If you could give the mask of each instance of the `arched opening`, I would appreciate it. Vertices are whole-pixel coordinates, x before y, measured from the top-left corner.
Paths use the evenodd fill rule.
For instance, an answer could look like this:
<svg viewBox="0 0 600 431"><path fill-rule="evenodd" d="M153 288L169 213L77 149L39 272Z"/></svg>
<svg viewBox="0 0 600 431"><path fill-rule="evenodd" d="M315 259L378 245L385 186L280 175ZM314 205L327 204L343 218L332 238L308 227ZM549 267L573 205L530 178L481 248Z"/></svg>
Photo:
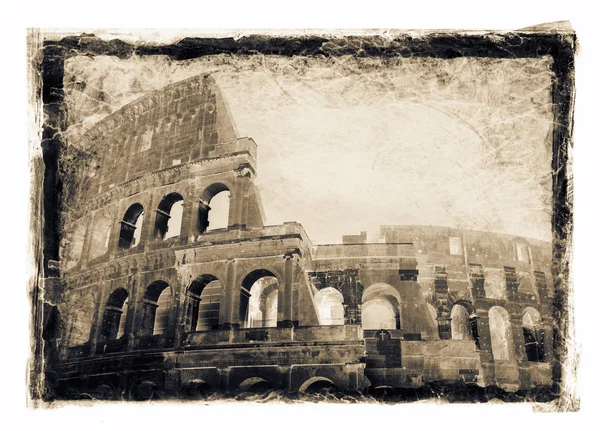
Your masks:
<svg viewBox="0 0 600 431"><path fill-rule="evenodd" d="M154 234L156 238L165 239L175 237L180 235L181 231L183 211L183 197L178 193L170 193L162 199L156 212L156 218Z"/></svg>
<svg viewBox="0 0 600 431"><path fill-rule="evenodd" d="M459 304L455 304L452 308L450 318L451 316L451 334L453 340L473 340L474 338L472 332L471 323L471 319L470 315L468 311L463 305Z"/></svg>
<svg viewBox="0 0 600 431"><path fill-rule="evenodd" d="M378 283L371 286L364 291L362 298L362 327L367 330L388 329L401 329L400 314L400 296L395 288L385 283Z"/></svg>
<svg viewBox="0 0 600 431"><path fill-rule="evenodd" d="M312 377L306 381L300 386L299 391L301 393L307 393L307 394L319 392L330 392L337 389L337 386L330 379L323 377Z"/></svg>
<svg viewBox="0 0 600 431"><path fill-rule="evenodd" d="M126 302L128 298L128 292L123 288L119 288L111 293L106 304L100 331L100 336L103 341L111 340L119 338L124 334L124 322L127 310Z"/></svg>
<svg viewBox="0 0 600 431"><path fill-rule="evenodd" d="M525 309L523 316L523 334L526 354L528 361L537 362L542 362L544 357L544 331L540 314L536 309L529 307Z"/></svg>
<svg viewBox="0 0 600 431"><path fill-rule="evenodd" d="M143 300L143 306L142 331L143 335L159 335L164 333L168 327L171 302L171 289L167 283L159 280L150 284L146 290Z"/></svg>
<svg viewBox="0 0 600 431"><path fill-rule="evenodd" d="M343 295L336 289L329 287L320 290L314 297L315 303L319 314L321 325L344 325L344 318Z"/></svg>
<svg viewBox="0 0 600 431"><path fill-rule="evenodd" d="M111 229L113 221L107 214L101 214L95 217L92 227L92 232L90 237L89 258L93 259L106 253L108 249Z"/></svg>
<svg viewBox="0 0 600 431"><path fill-rule="evenodd" d="M186 325L186 331L201 331L213 329L217 329L219 325L220 299L222 284L215 276L209 274L205 274L196 278L190 285L187 290Z"/></svg>
<svg viewBox="0 0 600 431"><path fill-rule="evenodd" d="M276 277L271 271L260 269L252 272L246 276L242 282L240 297L240 320L245 328L256 328L277 327L278 295L278 282Z"/></svg>
<svg viewBox="0 0 600 431"><path fill-rule="evenodd" d="M204 191L199 207L198 229L199 233L203 233L219 229L226 229L229 225L230 190L224 184L218 183L210 186Z"/></svg>
<svg viewBox="0 0 600 431"><path fill-rule="evenodd" d="M96 389L92 391L92 394L95 399L104 400L117 400L117 392L114 388L109 385L105 384L100 384Z"/></svg>
<svg viewBox="0 0 600 431"><path fill-rule="evenodd" d="M141 232L144 216L144 209L141 204L137 203L129 207L125 214L121 223L121 227L119 241L119 249L124 250L138 245L141 237Z"/></svg>
<svg viewBox="0 0 600 431"><path fill-rule="evenodd" d="M136 401L147 401L153 399L160 399L159 386L153 381L147 380L133 386L130 391L132 399Z"/></svg>
<svg viewBox="0 0 600 431"><path fill-rule="evenodd" d="M273 386L269 382L262 378L258 377L254 377L244 380L238 387L239 392L262 392L273 389Z"/></svg>
<svg viewBox="0 0 600 431"><path fill-rule="evenodd" d="M495 360L508 360L512 357L514 357L514 348L509 314L503 307L495 306L489 309L489 324L491 336L492 353Z"/></svg>
<svg viewBox="0 0 600 431"><path fill-rule="evenodd" d="M202 399L206 397L212 391L212 387L208 383L201 379L196 379L186 383L183 387L183 394L186 399Z"/></svg>

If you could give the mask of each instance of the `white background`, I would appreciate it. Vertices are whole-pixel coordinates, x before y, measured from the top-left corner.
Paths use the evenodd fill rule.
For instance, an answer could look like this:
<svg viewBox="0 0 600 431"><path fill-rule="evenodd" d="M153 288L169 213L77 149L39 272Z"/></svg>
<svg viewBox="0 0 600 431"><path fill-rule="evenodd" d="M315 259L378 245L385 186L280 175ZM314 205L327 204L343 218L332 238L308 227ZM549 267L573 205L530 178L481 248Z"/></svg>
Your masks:
<svg viewBox="0 0 600 431"><path fill-rule="evenodd" d="M426 1L404 4L398 0L361 2L289 1L156 2L148 1L133 4L123 1L40 1L18 2L14 0L2 5L2 116L2 159L1 179L4 207L1 212L3 231L0 327L0 342L3 377L0 381L2 423L4 429L75 429L176 428L185 425L194 429L216 428L220 430L289 429L332 429L371 430L380 427L395 429L413 427L451 429L576 429L596 429L599 409L596 391L599 371L596 308L600 286L597 267L598 224L599 168L596 162L599 144L595 126L598 122L598 23L593 21L599 16L593 1L461 1ZM92 407L75 406L35 410L26 408L25 366L29 350L28 334L29 303L26 293L26 252L28 221L29 176L27 146L26 27L91 29L96 28L297 28L512 29L568 19L577 32L580 46L576 62L576 109L573 156L575 173L575 244L573 268L577 325L576 343L580 346L581 362L578 377L578 391L581 398L581 412L568 414L535 414L526 405L434 405L430 403L393 406L363 405L271 405L225 404L205 406L196 404L104 405Z"/></svg>

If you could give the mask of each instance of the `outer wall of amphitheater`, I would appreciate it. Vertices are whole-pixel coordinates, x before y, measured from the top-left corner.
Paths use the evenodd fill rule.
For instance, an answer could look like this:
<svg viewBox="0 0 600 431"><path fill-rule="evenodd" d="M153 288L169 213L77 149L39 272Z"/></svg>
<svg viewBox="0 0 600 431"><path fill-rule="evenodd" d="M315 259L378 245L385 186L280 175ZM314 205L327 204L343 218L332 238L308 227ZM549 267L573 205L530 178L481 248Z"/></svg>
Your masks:
<svg viewBox="0 0 600 431"><path fill-rule="evenodd" d="M381 387L416 388L433 381L501 388L510 392L550 386L557 377L553 345L551 243L519 237L430 226L381 226L381 243L367 243L365 234L344 236L342 244L315 245L299 223L266 226L260 195L255 185L257 146L251 138L239 138L218 87L210 76L198 76L163 88L127 105L92 127L78 144L70 148L77 162L69 166L59 275L45 280L45 288L57 298L52 315L61 330L46 335L54 360L49 374L59 398L88 393L96 397L145 399L153 394L180 395L215 389L224 392L263 386L297 393L323 383L345 391L359 391ZM221 210L222 224L212 217Z"/></svg>

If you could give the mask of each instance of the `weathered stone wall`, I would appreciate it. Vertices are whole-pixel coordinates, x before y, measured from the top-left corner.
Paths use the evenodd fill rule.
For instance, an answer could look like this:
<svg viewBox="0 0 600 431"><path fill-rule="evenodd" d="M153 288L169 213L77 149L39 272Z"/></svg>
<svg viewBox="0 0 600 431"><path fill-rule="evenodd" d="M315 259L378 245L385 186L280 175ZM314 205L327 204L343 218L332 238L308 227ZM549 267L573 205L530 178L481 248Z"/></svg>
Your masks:
<svg viewBox="0 0 600 431"><path fill-rule="evenodd" d="M235 389L248 379L260 379L277 389L300 390L312 382L326 381L346 390L365 389L371 375L373 385L412 387L438 379L499 386L512 390L548 383L551 373L549 363L552 357L552 330L549 243L502 235L431 227L382 227L386 243L368 244L365 234L344 237L344 244L314 246L302 226L294 222L266 227L259 193L253 181L256 173L256 144L249 138L237 138L224 102L211 77L197 77L172 85L133 102L92 128L85 136L82 147L88 156L70 166L75 183L66 206L61 266L64 295L56 301L64 323L59 345L62 363L57 376L64 388L99 388L104 374L113 391L137 390L144 385L172 392L201 381L221 390ZM245 327L252 282L263 276L271 277L277 290L276 321L272 327ZM219 282L218 318L210 329L198 330L190 324L190 312L202 301L201 292L192 291L197 279ZM362 329L363 304L376 297L393 303L392 327L386 333ZM184 200L180 235L165 239L154 228L166 213L159 207L164 198L175 193ZM324 326L314 296L327 287L339 291L345 324ZM208 232L202 227L215 191L230 191L227 228ZM523 335L523 314L527 306L541 315L536 330L545 357L529 361ZM494 307L505 309L509 336L502 336L511 347L506 358L494 357L492 340L500 329L490 324L489 312ZM138 243L133 247L122 247L123 229L132 229L127 210L139 206L145 211ZM466 309L461 337L453 336L451 311L458 305ZM164 329L155 334L147 328L159 309ZM169 300L158 304L163 291ZM122 298L115 303L114 292L120 292Z"/></svg>

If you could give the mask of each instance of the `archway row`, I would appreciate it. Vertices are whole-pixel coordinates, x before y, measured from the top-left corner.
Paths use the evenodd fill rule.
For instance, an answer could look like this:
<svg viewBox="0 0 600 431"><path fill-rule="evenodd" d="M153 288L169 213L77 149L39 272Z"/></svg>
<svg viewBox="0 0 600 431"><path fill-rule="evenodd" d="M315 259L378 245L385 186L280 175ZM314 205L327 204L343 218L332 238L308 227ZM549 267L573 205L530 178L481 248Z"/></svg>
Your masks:
<svg viewBox="0 0 600 431"><path fill-rule="evenodd" d="M213 183L205 189L198 204L198 212L196 230L199 234L227 228L229 224L230 192L229 188L221 183ZM162 240L177 237L181 234L184 212L184 198L179 192L172 192L162 198L156 210L154 229L152 234L154 238ZM133 248L139 245L142 240L142 231L145 219L147 215L145 209L141 203L137 202L129 206L119 222L120 226L118 244L118 249L123 250ZM104 254L108 250L113 221L112 217L104 213L100 213L93 220L89 251L90 258L94 258ZM77 249L80 256L83 245Z"/></svg>
<svg viewBox="0 0 600 431"><path fill-rule="evenodd" d="M277 327L279 282L277 276L271 271L264 269L258 269L249 273L244 279L239 289L240 302L239 315L241 326L247 328ZM184 306L185 332L213 330L219 327L224 285L218 277L212 274L202 274L194 279L186 289ZM164 334L171 323L173 304L173 289L166 281L158 280L151 283L145 290L140 303L140 315L137 333L142 336L159 335ZM125 333L128 309L129 293L125 288L117 288L110 295L105 305L100 328L100 341L107 341L121 338Z"/></svg>

